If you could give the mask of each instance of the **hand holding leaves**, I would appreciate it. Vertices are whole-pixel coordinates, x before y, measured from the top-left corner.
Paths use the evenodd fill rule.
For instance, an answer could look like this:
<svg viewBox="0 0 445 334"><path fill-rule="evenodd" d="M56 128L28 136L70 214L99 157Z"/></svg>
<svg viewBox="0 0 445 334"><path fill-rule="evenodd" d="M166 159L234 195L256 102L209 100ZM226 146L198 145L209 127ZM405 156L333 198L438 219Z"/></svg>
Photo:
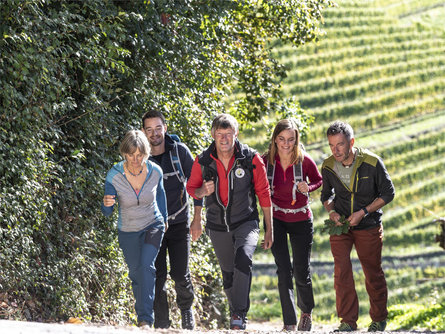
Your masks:
<svg viewBox="0 0 445 334"><path fill-rule="evenodd" d="M336 226L336 223L332 220L327 218L324 222L324 226L321 231L324 232L328 231L327 232L331 235L339 235L348 233L349 228L350 224L346 219L344 216L340 216L340 222L343 224L340 226Z"/></svg>

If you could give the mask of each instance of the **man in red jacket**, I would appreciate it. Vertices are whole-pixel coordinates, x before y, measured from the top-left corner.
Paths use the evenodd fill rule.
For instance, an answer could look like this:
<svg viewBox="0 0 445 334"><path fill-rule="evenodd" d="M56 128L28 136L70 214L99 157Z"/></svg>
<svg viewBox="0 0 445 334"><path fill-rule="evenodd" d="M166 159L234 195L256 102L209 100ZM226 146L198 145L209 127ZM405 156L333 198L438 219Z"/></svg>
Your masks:
<svg viewBox="0 0 445 334"><path fill-rule="evenodd" d="M224 289L228 300L231 314L230 329L244 330L246 326L246 316L250 303L249 296L251 281L252 258L256 247L259 235L259 218L255 195L257 196L265 218L265 236L262 244L264 249L268 249L272 246L273 238L271 219L272 215L269 185L264 164L258 153L238 141L238 124L233 116L226 114L220 114L213 120L211 133L214 140L210 147L195 159L187 186L188 193L197 200L205 197L206 213L206 231L211 240L222 271Z"/></svg>

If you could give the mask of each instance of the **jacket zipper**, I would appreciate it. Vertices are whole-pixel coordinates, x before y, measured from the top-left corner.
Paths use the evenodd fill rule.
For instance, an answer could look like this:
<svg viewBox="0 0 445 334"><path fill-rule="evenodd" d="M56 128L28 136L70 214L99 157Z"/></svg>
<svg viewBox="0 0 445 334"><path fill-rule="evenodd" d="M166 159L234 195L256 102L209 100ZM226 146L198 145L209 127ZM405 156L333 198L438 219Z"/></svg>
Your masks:
<svg viewBox="0 0 445 334"><path fill-rule="evenodd" d="M351 198L351 216L354 211L353 210L354 199L354 195L357 191L358 187L358 173L356 170L355 179L355 191L352 193Z"/></svg>
<svg viewBox="0 0 445 334"><path fill-rule="evenodd" d="M229 225L227 222L227 208L229 207L231 199L231 190L233 190L233 170L238 160L236 157L231 168L228 173L229 177L228 197L227 207L224 208L224 213L225 221L227 228L227 232L229 232Z"/></svg>
<svg viewBox="0 0 445 334"><path fill-rule="evenodd" d="M215 195L218 203L223 210L223 218L225 226L226 224L227 233L229 230L229 226L227 222L227 209L220 200L219 195L219 189L218 176L217 179L215 183L216 184L216 188L215 190L216 194Z"/></svg>
<svg viewBox="0 0 445 334"><path fill-rule="evenodd" d="M136 196L137 202L138 207L140 205L139 196L141 194L144 187L150 174L148 168L147 166L147 174L146 179L145 179L143 184L140 189L139 194L137 194L133 187L126 177L124 172L123 174L125 179L128 183L130 187L133 191Z"/></svg>
<svg viewBox="0 0 445 334"><path fill-rule="evenodd" d="M351 194L351 216L353 212L354 195L354 192L350 190L348 186L340 179L335 171L329 167L324 167L328 170L340 181L343 185ZM356 171L356 176L358 176L357 173ZM358 181L357 183L356 181L356 187L357 185ZM354 184L353 187L354 189Z"/></svg>
<svg viewBox="0 0 445 334"><path fill-rule="evenodd" d="M223 218L224 223L226 226L227 231L228 233L229 229L226 216L227 216L227 209L223 204L220 199L219 194L219 187L218 176L216 172L215 189L215 196L217 201L219 205L223 210L222 218ZM207 167L210 168L212 167Z"/></svg>
<svg viewBox="0 0 445 334"><path fill-rule="evenodd" d="M224 223L226 226L226 231L228 232L230 231L227 216L227 208L228 208L230 204L231 194L231 189L233 189L233 173L232 173L234 166L235 166L238 159L235 159L231 169L229 170L228 175L229 186L228 187L228 199L227 206L226 206L221 202L219 197L218 182L216 182L217 186L215 190L216 192L217 190L216 197L219 204L223 209L223 217Z"/></svg>

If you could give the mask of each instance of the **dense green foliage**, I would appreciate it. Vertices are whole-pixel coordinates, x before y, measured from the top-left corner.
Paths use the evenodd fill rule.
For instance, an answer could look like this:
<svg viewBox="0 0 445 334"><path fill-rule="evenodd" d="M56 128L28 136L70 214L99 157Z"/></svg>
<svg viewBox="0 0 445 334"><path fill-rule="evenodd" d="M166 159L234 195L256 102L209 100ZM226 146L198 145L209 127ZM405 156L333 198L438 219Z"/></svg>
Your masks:
<svg viewBox="0 0 445 334"><path fill-rule="evenodd" d="M99 210L105 173L118 160L117 145L126 131L140 126L140 117L147 107L159 108L167 115L170 130L179 134L195 152L207 142L209 120L223 109L223 98L237 86L241 96L230 109L243 124L279 108L285 113L301 114L301 109L290 100L281 102L278 91L283 69L271 54L269 40L280 39L298 45L314 40L319 34L318 25L326 0L288 1L140 1L99 0L81 1L5 0L0 3L0 260L0 300L9 306L0 315L8 318L54 320L76 315L90 321L133 322L132 299L125 267L116 240L115 219L105 219ZM200 292L197 309L204 324L210 323L217 312L210 305L212 300L221 300L221 283L207 239L203 238L195 247L192 261L196 290Z"/></svg>
<svg viewBox="0 0 445 334"><path fill-rule="evenodd" d="M319 42L306 45L295 52L291 45L281 44L275 48L276 56L287 68L287 76L283 82L283 93L287 96L294 96L315 120L303 141L309 153L319 165L331 153L324 134L329 123L338 118L348 121L355 129L357 146L368 148L382 157L395 186L396 195L393 201L383 208L384 241L383 255L393 260L383 264L385 269L394 263L400 266L399 271L386 271L388 281L396 280L398 275L405 277L412 268L402 268L406 265L423 268L428 265L444 268L445 254L435 239L440 232L437 219L445 216L445 180L443 170L445 159L445 115L444 94L445 34L443 22L443 0L400 1L390 0L356 1L344 0L338 3L338 7L327 9L325 16L326 35ZM421 312L439 312L445 301L445 278L440 270L432 278L411 279L410 283L390 284L390 308L398 309L397 314L390 322L400 323L400 328L417 328L444 329L444 322L434 325L423 320ZM319 200L320 195L318 191L311 194L315 229L312 257L314 262L328 262L333 267L328 234L322 231L327 214ZM329 302L334 296L333 277L326 277L326 284L315 279L317 305L313 315L338 326L334 303ZM270 297L265 304L261 295L253 303L251 317L255 319L270 318L280 319L279 304L273 306ZM242 139L263 152L267 147L269 137L259 123L255 131L251 131ZM273 263L271 252L258 251L255 261ZM359 298L363 317L368 311L368 297L363 293ZM433 305L428 297L438 291L435 307L423 309L420 305ZM400 313L404 310L410 320L402 326ZM398 260L406 256L413 258L410 262ZM418 311L418 317L414 318L414 308ZM357 286L363 287L361 277ZM351 257L358 258L354 250ZM269 285L273 290L274 282Z"/></svg>

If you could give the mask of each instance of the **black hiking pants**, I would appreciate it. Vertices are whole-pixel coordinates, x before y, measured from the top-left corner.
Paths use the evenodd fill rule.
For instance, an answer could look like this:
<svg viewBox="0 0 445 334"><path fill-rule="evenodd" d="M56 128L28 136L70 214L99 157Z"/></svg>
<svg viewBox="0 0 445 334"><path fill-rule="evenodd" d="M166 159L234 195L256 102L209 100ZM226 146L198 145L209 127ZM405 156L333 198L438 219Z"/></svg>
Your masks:
<svg viewBox="0 0 445 334"><path fill-rule="evenodd" d="M170 225L165 234L155 263L156 269L156 278L154 308L155 319L154 328L168 328L171 322L169 316L169 309L166 284L167 276L167 252L170 260L170 276L175 283L176 301L179 309L184 310L189 309L192 305L194 298L194 292L189 269L190 242L191 242L189 229L186 222Z"/></svg>
<svg viewBox="0 0 445 334"><path fill-rule="evenodd" d="M282 310L284 325L297 325L297 318L294 298L293 277L295 281L297 300L297 305L303 313L311 313L314 306L314 301L310 268L310 261L311 249L313 241L313 224L312 220L288 223L274 218L273 223L274 242L271 249L277 266L278 286ZM288 243L288 234L292 251L292 263L291 261Z"/></svg>

